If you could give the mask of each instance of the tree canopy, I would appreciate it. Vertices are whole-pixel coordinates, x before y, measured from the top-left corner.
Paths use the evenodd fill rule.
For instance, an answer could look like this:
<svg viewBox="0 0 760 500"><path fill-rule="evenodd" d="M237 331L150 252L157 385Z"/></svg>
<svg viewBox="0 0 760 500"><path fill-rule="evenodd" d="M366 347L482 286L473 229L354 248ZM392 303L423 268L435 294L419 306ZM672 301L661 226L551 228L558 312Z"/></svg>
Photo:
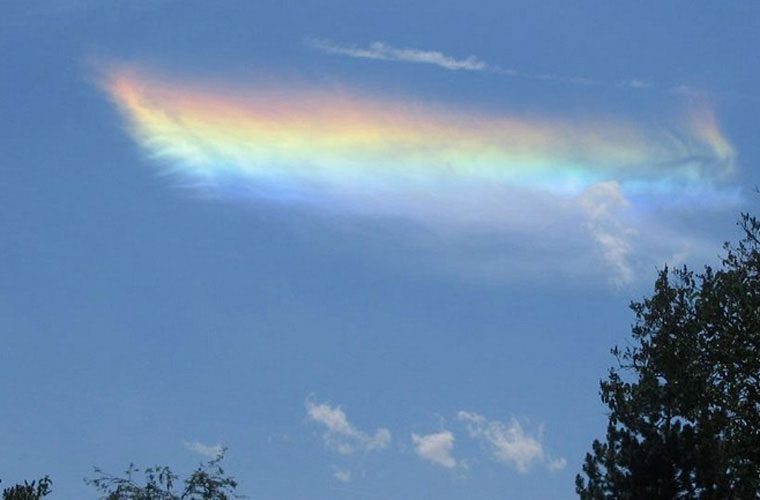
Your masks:
<svg viewBox="0 0 760 500"><path fill-rule="evenodd" d="M102 494L101 499L106 500L228 500L242 497L235 494L237 483L234 478L226 474L220 463L224 456L224 451L213 460L201 464L190 476L180 483L179 477L167 466L155 466L141 470L131 463L122 477L105 473L101 468L95 468L95 477L85 479L86 483L94 487ZM137 479L142 472L142 480Z"/></svg>
<svg viewBox="0 0 760 500"><path fill-rule="evenodd" d="M39 500L51 493L52 489L52 481L47 475L38 480L29 482L25 480L23 484L17 484L11 487L3 489L2 494L2 500Z"/></svg>
<svg viewBox="0 0 760 500"><path fill-rule="evenodd" d="M623 348L615 347L612 351L618 363L601 383L601 399L610 411L605 441L596 440L586 456L582 475L576 476L576 490L582 499L760 498L760 220L745 213L740 220L743 237L738 244L726 244L724 257L718 269L707 267L698 274L685 267L673 270L666 268L659 272L652 296L631 304L635 317L630 344Z"/></svg>

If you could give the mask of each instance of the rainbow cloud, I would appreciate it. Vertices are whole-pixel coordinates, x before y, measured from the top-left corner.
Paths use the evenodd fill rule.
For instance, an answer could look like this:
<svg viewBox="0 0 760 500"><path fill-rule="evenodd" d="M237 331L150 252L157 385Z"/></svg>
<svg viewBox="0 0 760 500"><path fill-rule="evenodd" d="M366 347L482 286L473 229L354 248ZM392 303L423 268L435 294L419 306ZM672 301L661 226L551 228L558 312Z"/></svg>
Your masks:
<svg viewBox="0 0 760 500"><path fill-rule="evenodd" d="M734 169L735 152L707 107L700 108L676 128L646 127L618 120L573 120L508 117L341 92L282 85L247 88L207 84L194 85L126 65L107 70L103 86L126 118L137 142L150 155L199 188L230 196L241 196L313 207L329 213L401 217L445 234L490 234L522 236L541 229L571 225L577 228L569 246L582 247L578 233L597 244L601 255L614 270L620 282L631 280L631 240L645 212L697 201L703 206L723 206L737 196L726 183Z"/></svg>

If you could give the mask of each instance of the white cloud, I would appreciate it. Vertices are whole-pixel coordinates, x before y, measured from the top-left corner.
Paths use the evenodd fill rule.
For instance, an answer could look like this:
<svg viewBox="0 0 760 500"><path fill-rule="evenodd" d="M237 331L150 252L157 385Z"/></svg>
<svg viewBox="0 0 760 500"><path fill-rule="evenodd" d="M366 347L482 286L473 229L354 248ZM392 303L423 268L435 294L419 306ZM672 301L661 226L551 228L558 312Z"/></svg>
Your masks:
<svg viewBox="0 0 760 500"><path fill-rule="evenodd" d="M198 441L192 442L185 442L183 443L186 449L210 459L215 459L222 455L224 451L224 447L220 444L211 445L207 445Z"/></svg>
<svg viewBox="0 0 760 500"><path fill-rule="evenodd" d="M631 78L623 80L606 80L582 76L565 75L548 72L530 73L490 64L472 55L461 60L438 51L413 48L399 48L385 42L375 41L366 46L354 44L341 44L320 38L307 38L304 43L311 48L329 54L340 55L357 58L415 63L430 64L449 70L483 71L489 73L538 81L553 82L578 86L600 86L624 90L662 92L667 92L689 96L711 96L756 101L760 98L753 94L744 94L729 90L719 91L700 91L685 84L673 85L658 83L639 78Z"/></svg>
<svg viewBox="0 0 760 500"><path fill-rule="evenodd" d="M358 58L416 63L431 64L450 70L484 71L495 70L486 63L473 56L462 59L457 59L437 51L424 50L412 48L397 48L382 42L373 42L367 47L361 47L354 45L342 45L321 39L308 39L306 43L313 48L329 54L335 54Z"/></svg>
<svg viewBox="0 0 760 500"><path fill-rule="evenodd" d="M514 466L521 473L526 473L534 463L542 463L547 459L540 439L527 434L519 422L513 418L508 422L490 421L476 413L461 411L458 414L458 419L466 423L470 437L480 440L490 449L494 457L502 463Z"/></svg>
<svg viewBox="0 0 760 500"><path fill-rule="evenodd" d="M693 97L696 96L703 96L706 94L688 85L684 84L678 84L670 88L671 93L680 94Z"/></svg>
<svg viewBox="0 0 760 500"><path fill-rule="evenodd" d="M333 473L333 477L337 480L341 482L346 483L351 482L352 475L350 470L344 469L338 467L334 467Z"/></svg>
<svg viewBox="0 0 760 500"><path fill-rule="evenodd" d="M556 472L562 470L567 466L567 462L565 458L561 457L560 458L548 460L547 464L547 468L552 472Z"/></svg>
<svg viewBox="0 0 760 500"><path fill-rule="evenodd" d="M640 79L635 78L622 81L617 83L584 76L574 76L551 73L528 73L515 70L488 63L478 57L471 55L463 59L458 59L439 51L414 48L399 48L385 42L375 41L366 46L362 46L355 44L341 44L320 38L309 38L304 41L309 47L327 54L340 55L356 58L414 63L431 64L449 70L481 71L490 73L539 81L548 81L580 86L604 86L613 88L645 90L657 88L653 83ZM688 87L683 85L672 88L675 93L683 93Z"/></svg>
<svg viewBox="0 0 760 500"><path fill-rule="evenodd" d="M633 281L634 273L629 261L631 250L630 238L634 237L636 233L633 229L624 224L621 215L630 205L623 195L619 183L614 181L607 181L598 183L588 188L579 198L580 205L586 211L588 218L588 227L594 239L601 248L604 259L614 272L613 282L620 287Z"/></svg>
<svg viewBox="0 0 760 500"><path fill-rule="evenodd" d="M422 435L412 434L411 438L418 456L434 464L447 468L453 468L457 466L457 462L452 455L454 443L454 435L449 431L442 431L444 432Z"/></svg>
<svg viewBox="0 0 760 500"><path fill-rule="evenodd" d="M307 415L313 421L325 427L323 438L328 447L342 454L349 455L356 451L367 452L386 448L392 439L389 429L379 428L371 435L357 428L350 423L344 411L339 407L333 407L326 403L316 404L308 398L306 402Z"/></svg>
<svg viewBox="0 0 760 500"><path fill-rule="evenodd" d="M621 82L621 86L624 87L636 89L646 89L654 87L652 84L646 81L636 79L626 80L628 81Z"/></svg>

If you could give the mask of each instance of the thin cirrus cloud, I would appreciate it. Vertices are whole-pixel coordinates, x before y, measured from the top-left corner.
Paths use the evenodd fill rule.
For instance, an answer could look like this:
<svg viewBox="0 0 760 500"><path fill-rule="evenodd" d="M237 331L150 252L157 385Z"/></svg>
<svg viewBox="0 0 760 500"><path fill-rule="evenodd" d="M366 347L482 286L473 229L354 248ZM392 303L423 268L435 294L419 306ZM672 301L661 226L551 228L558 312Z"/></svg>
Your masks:
<svg viewBox="0 0 760 500"><path fill-rule="evenodd" d="M307 416L313 422L322 426L324 430L323 438L327 447L343 455L350 455L356 452L369 452L386 448L391 440L390 431L384 428L379 428L372 434L362 431L350 423L344 410L338 406L332 406L327 403L316 403L308 398L306 404Z"/></svg>
<svg viewBox="0 0 760 500"><path fill-rule="evenodd" d="M341 55L357 58L427 64L438 66L448 70L485 71L504 71L492 66L473 56L459 59L446 55L438 51L424 50L412 48L397 48L383 42L373 42L366 47L361 47L354 45L340 45L324 39L314 38L308 38L305 42L309 47L328 54Z"/></svg>
<svg viewBox="0 0 760 500"><path fill-rule="evenodd" d="M538 73L519 70L489 63L473 55L463 58L459 58L434 50L406 47L397 47L383 41L374 41L365 46L354 44L337 43L328 39L309 37L304 40L304 44L309 48L326 54L344 56L353 58L432 65L448 70L483 72L539 82L546 82L587 87L602 87L638 91L654 91L664 93L697 97L710 95L756 102L760 100L759 95L742 93L730 90L707 92L701 91L683 83L674 83L668 84L661 82L656 83L642 78L632 78L620 80L604 80L585 76L567 75L549 72Z"/></svg>
<svg viewBox="0 0 760 500"><path fill-rule="evenodd" d="M446 468L454 468L459 464L453 455L454 444L455 438L452 432L448 431L441 432L424 435L420 435L413 433L411 437L415 452L419 457L433 464Z"/></svg>
<svg viewBox="0 0 760 500"><path fill-rule="evenodd" d="M312 49L326 54L344 56L353 58L433 65L447 70L460 71L458 70L483 72L538 81L544 81L583 86L600 86L624 88L642 90L658 88L651 82L636 78L614 82L609 82L582 76L571 76L552 73L532 73L504 67L489 63L473 55L462 58L457 58L439 51L407 47L397 47L382 41L374 41L365 46L354 44L341 44L322 38L306 38L303 44ZM680 86L672 86L662 89L679 93Z"/></svg>
<svg viewBox="0 0 760 500"><path fill-rule="evenodd" d="M602 278L620 286L631 282L640 270L649 270L674 255L686 255L703 247L702 239L686 230L676 217L662 217L683 207L707 212L734 206L739 192L731 183L737 155L708 106L698 107L660 127L621 118L499 115L452 104L422 104L416 101L280 82L275 86L219 82L195 82L157 74L140 66L114 64L104 71L102 86L120 110L133 137L148 158L172 172L184 184L219 197L301 207L316 214L391 225L399 220L428 230L414 232L411 238L428 237L415 248L433 247L431 255L442 255L447 266L470 277L520 277L521 273L560 273L572 278Z"/></svg>

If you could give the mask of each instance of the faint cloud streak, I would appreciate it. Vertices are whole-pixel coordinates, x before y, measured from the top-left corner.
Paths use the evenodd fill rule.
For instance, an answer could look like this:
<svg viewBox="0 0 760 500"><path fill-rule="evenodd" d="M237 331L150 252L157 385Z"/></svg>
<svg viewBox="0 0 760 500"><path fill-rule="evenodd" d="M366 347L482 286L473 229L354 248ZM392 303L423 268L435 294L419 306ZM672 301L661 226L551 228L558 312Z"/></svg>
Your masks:
<svg viewBox="0 0 760 500"><path fill-rule="evenodd" d="M400 48L381 41L374 41L365 47L355 44L342 44L321 38L306 38L305 42L306 46L315 50L332 55L339 55L354 58L412 63L431 64L447 70L460 71L458 70L484 72L539 81L555 82L573 85L586 86L611 85L596 79L584 76L562 75L551 73L532 73L519 71L489 63L473 55L462 58L457 58L438 51L407 47ZM649 83L636 79L631 79L617 86L635 89L644 89L653 87Z"/></svg>
<svg viewBox="0 0 760 500"><path fill-rule="evenodd" d="M431 64L447 70L459 70L485 72L524 79L580 86L599 86L634 91L654 91L666 94L674 94L690 97L710 95L733 98L756 102L760 99L757 95L750 95L728 90L712 92L699 91L685 84L659 84L640 78L630 78L622 81L604 80L578 75L565 75L548 72L534 73L516 70L489 63L473 55L460 59L443 53L439 51L407 47L399 48L383 41L374 41L366 46L354 44L340 44L324 38L306 38L304 42L309 48L328 54L345 56L355 58L413 63Z"/></svg>
<svg viewBox="0 0 760 500"><path fill-rule="evenodd" d="M307 45L312 48L328 54L342 55L357 58L415 63L430 64L449 70L486 71L491 71L495 69L472 55L463 59L457 59L438 51L424 50L413 48L397 48L383 42L372 42L368 47L360 47L356 45L341 45L322 39L311 38L306 40Z"/></svg>

